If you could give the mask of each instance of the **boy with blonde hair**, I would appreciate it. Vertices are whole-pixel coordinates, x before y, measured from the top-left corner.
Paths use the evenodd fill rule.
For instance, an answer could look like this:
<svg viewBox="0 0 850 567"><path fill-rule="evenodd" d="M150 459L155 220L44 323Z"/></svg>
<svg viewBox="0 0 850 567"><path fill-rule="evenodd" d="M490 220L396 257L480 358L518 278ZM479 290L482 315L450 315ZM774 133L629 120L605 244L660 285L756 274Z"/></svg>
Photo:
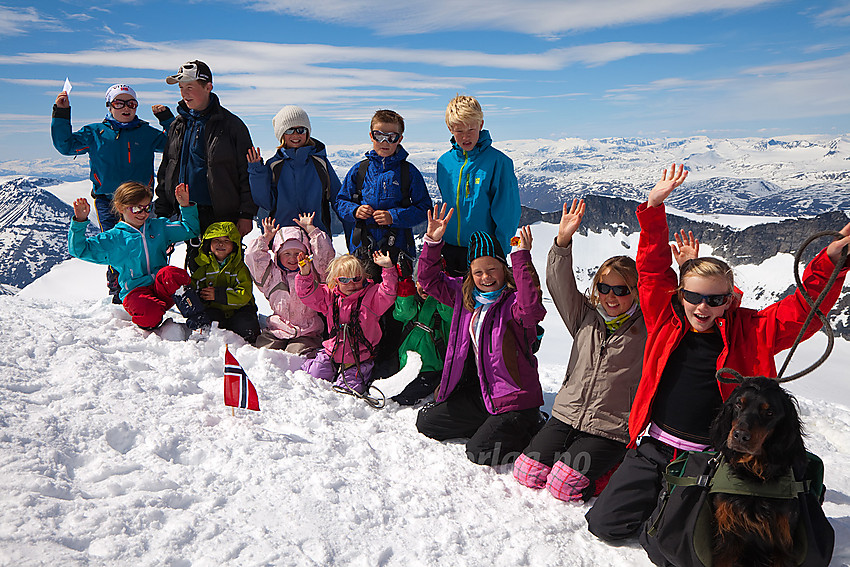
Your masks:
<svg viewBox="0 0 850 567"><path fill-rule="evenodd" d="M452 148L439 158L437 164L437 182L444 202L456 209L445 234L442 254L446 261L446 269L450 275L461 276L467 272L467 254L466 245L474 232L482 231L495 236L504 250L510 250L510 240L518 228L520 216L520 204L517 181L512 161L504 154L491 146L492 140L488 131L483 129L484 117L480 104L473 96L458 95L448 103L445 115L446 124L452 135Z"/></svg>

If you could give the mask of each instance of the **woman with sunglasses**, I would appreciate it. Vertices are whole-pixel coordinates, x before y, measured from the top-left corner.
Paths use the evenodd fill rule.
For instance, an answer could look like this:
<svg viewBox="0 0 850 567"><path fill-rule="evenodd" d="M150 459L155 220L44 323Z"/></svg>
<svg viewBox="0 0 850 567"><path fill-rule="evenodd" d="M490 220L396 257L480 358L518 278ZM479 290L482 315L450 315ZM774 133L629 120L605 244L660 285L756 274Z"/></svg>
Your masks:
<svg viewBox="0 0 850 567"><path fill-rule="evenodd" d="M374 364L375 348L383 336L379 318L394 305L397 292L398 274L388 253L374 252L373 262L382 268L382 281L378 284L367 280L365 268L359 259L349 253L333 259L327 268L327 284L318 284L311 270L311 258L303 253L298 255L299 273L294 280L297 297L308 307L324 315L327 321L330 338L324 342L316 357L305 361L301 369L319 379L335 382L336 387L347 393L364 394L370 382Z"/></svg>
<svg viewBox="0 0 850 567"><path fill-rule="evenodd" d="M730 266L715 258L697 258L682 263L679 279L671 267L669 232L663 202L686 179L687 171L673 163L636 211L641 228L637 259L640 298L648 333L641 378L629 416L629 452L586 517L590 531L604 540L614 541L637 536L656 504L666 465L683 451L701 451L709 448L709 428L717 411L736 385L719 382L714 375L719 368L730 367L747 376L777 376L774 355L792 346L810 309L799 291L759 311L739 307ZM830 244L808 264L801 280L811 297L818 297L839 259L841 248L850 244L850 223L840 231L845 237ZM846 263L819 308L827 314L839 296L848 267ZM811 337L820 327L820 320L814 317L803 338Z"/></svg>
<svg viewBox="0 0 850 567"><path fill-rule="evenodd" d="M280 227L299 227L295 220L302 214L315 213L314 226L331 235L331 210L341 187L340 181L327 157L325 144L311 136L312 132L310 120L306 112L298 106L288 105L282 108L272 120L275 135L280 143L274 156L264 164L259 147L250 148L247 155L249 180L252 198L257 205L267 212Z"/></svg>
<svg viewBox="0 0 850 567"><path fill-rule="evenodd" d="M51 134L54 147L63 155L73 156L88 154L91 180L93 184L92 194L101 231L106 231L114 227L120 219L111 211L111 202L114 192L121 183L132 180L152 187L154 172L153 168L154 152L163 152L167 138L165 131L174 119L170 110L162 105L153 105L152 109L163 129L157 129L137 117L138 102L135 91L127 85L115 84L108 88L105 95L107 113L102 122L87 125L76 132L72 132L70 103L67 92L63 91L56 97L51 126ZM108 288L116 303L120 303L117 272L111 266L107 271Z"/></svg>
<svg viewBox="0 0 850 567"><path fill-rule="evenodd" d="M553 405L552 416L532 440L514 464L513 473L517 481L530 488L547 489L555 498L565 501L585 501L599 492L607 479L607 473L623 459L628 441L628 413L640 378L642 358L646 339L646 326L639 306L635 260L626 256L615 256L604 261L594 276L587 296L579 291L573 270L573 236L579 227L585 211L584 200L574 199L571 205L564 203L557 236L548 254L546 283L552 298L573 340L566 376Z"/></svg>
<svg viewBox="0 0 850 567"><path fill-rule="evenodd" d="M74 215L69 232L69 253L76 258L95 263L115 266L118 271L120 288L119 296L126 311L131 315L133 323L145 329L153 329L161 324L165 313L174 303L186 318L187 326L191 331L209 329L210 321L204 313L204 305L190 284L190 275L181 268L168 265L168 249L174 243L197 237L200 229L197 206L189 201L189 189L184 183L175 188L175 197L181 208L180 221L172 221L165 218L152 216L152 192L149 186L136 182L126 182L117 187L112 202L113 213L121 219L112 229L87 238L85 234L91 209L87 200L81 197L73 202Z"/></svg>

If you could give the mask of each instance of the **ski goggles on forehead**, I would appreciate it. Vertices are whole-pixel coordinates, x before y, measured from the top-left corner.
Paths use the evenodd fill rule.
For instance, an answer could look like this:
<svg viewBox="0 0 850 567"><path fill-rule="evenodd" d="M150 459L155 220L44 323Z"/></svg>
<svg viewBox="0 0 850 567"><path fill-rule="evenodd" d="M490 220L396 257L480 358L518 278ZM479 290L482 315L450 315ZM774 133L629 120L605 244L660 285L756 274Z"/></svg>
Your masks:
<svg viewBox="0 0 850 567"><path fill-rule="evenodd" d="M617 285L613 286L599 282L596 284L596 288L599 294L605 295L612 291L615 296L622 297L627 296L631 294L631 291L629 287L624 285Z"/></svg>
<svg viewBox="0 0 850 567"><path fill-rule="evenodd" d="M698 305L704 302L710 307L718 307L724 305L732 294L731 293L707 295L703 295L698 293L683 289L681 291L683 299L689 303L694 305Z"/></svg>
<svg viewBox="0 0 850 567"><path fill-rule="evenodd" d="M299 127L293 127L288 129L284 131L284 134L289 135L297 134L300 135L307 133L307 128L302 126L297 126Z"/></svg>
<svg viewBox="0 0 850 567"><path fill-rule="evenodd" d="M134 214L146 213L150 213L153 209L153 203L150 203L144 206L135 205L129 207L130 212Z"/></svg>
<svg viewBox="0 0 850 567"><path fill-rule="evenodd" d="M401 135L399 133L395 132L388 133L377 130L372 130L371 133L372 138L377 142L382 143L387 142L392 144L397 143L400 139Z"/></svg>
<svg viewBox="0 0 850 567"><path fill-rule="evenodd" d="M124 100L116 99L106 105L116 109L121 109L125 107L125 106L131 109L136 109L138 106L138 102L134 99Z"/></svg>
<svg viewBox="0 0 850 567"><path fill-rule="evenodd" d="M338 283L344 284L353 283L357 283L362 280L362 276L358 276L350 277L338 276L336 279Z"/></svg>

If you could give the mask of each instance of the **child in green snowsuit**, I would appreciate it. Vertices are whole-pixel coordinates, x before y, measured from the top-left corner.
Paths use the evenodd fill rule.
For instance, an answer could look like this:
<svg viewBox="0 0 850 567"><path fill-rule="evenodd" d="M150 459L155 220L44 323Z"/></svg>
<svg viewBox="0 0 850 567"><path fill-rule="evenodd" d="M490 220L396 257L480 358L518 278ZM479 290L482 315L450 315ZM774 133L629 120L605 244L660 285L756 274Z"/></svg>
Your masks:
<svg viewBox="0 0 850 567"><path fill-rule="evenodd" d="M418 376L399 394L391 399L402 405L412 405L433 392L440 382L445 354L445 345L452 316L452 308L440 303L434 298L426 294L420 283L414 283L410 278L399 281L398 292L392 317L404 324L404 338L399 351L400 365L403 369L407 362L407 351L414 351L420 354L422 363Z"/></svg>
<svg viewBox="0 0 850 567"><path fill-rule="evenodd" d="M221 328L230 330L241 336L248 343L253 344L260 332L256 305L253 295L253 281L244 260L240 234L235 224L231 222L219 222L211 224L204 233L200 250L195 260L198 267L191 274L192 282L205 306L205 312L211 320L218 321Z"/></svg>

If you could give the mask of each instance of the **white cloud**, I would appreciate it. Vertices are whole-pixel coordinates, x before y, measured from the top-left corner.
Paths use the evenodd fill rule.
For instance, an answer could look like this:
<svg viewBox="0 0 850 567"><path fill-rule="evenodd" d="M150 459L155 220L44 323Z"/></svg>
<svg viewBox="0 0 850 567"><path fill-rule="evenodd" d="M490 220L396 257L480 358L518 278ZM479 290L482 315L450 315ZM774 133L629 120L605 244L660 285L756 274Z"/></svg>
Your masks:
<svg viewBox="0 0 850 567"><path fill-rule="evenodd" d="M35 8L16 8L0 5L0 38L17 35L25 34L34 29L47 29L53 31L68 31L58 20L40 15Z"/></svg>
<svg viewBox="0 0 850 567"><path fill-rule="evenodd" d="M476 29L492 29L544 36L551 36L578 31L651 22L660 22L676 18L708 13L734 11L761 6L778 0L641 0L528 0L520 3L515 0L442 0L391 2L372 0L249 0L248 5L258 10L275 12L327 22L366 27L381 35L398 35L445 31Z"/></svg>
<svg viewBox="0 0 850 567"><path fill-rule="evenodd" d="M832 25L845 26L850 25L850 2L842 2L837 6L821 13L816 16L816 22L821 25Z"/></svg>

